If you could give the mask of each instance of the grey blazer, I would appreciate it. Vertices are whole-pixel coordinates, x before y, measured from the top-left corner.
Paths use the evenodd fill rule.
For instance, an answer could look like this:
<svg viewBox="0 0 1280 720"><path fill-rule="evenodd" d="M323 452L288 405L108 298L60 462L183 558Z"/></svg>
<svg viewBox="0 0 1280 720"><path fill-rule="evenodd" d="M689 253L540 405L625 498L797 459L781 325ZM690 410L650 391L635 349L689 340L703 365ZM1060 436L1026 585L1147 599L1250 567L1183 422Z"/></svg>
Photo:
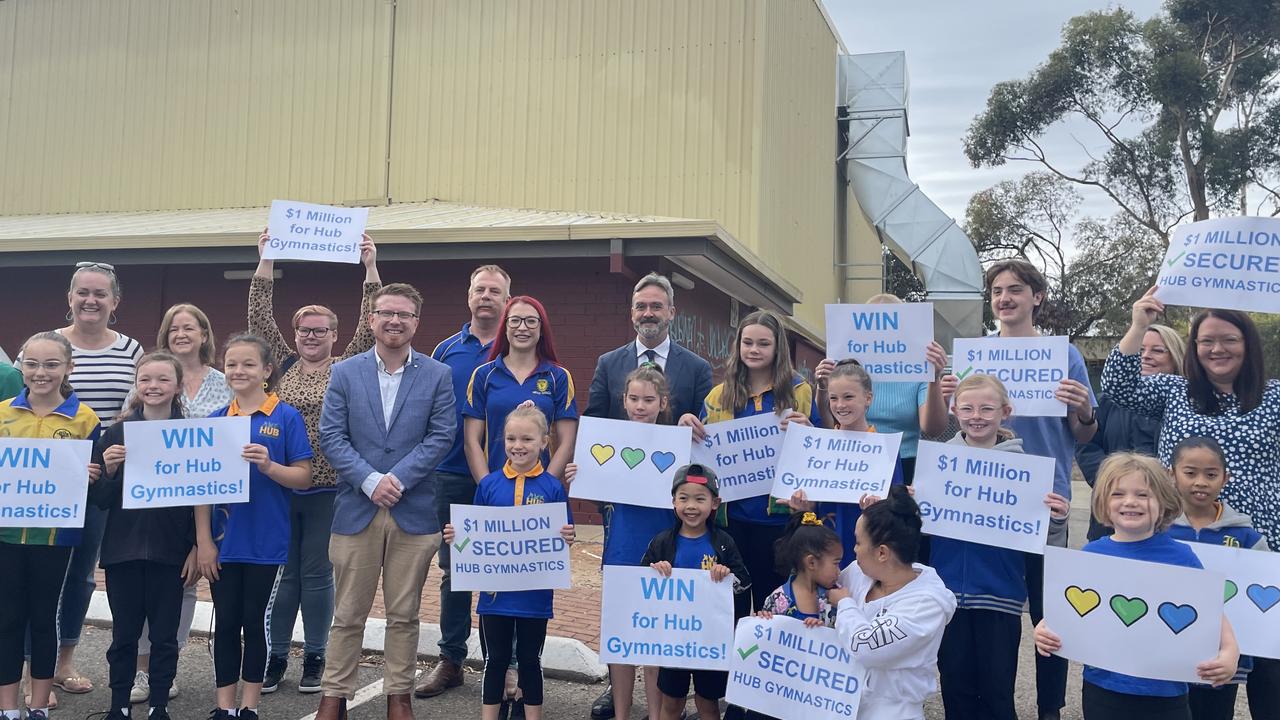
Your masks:
<svg viewBox="0 0 1280 720"><path fill-rule="evenodd" d="M374 348L334 365L325 398L319 427L321 448L338 475L332 532L344 535L358 534L368 526L378 508L360 488L371 472L394 474L404 486L403 496L389 511L401 530L418 536L441 531L435 508L436 479L435 468L451 448L456 434L455 400L449 367L415 351L405 367L388 428L384 421Z"/></svg>

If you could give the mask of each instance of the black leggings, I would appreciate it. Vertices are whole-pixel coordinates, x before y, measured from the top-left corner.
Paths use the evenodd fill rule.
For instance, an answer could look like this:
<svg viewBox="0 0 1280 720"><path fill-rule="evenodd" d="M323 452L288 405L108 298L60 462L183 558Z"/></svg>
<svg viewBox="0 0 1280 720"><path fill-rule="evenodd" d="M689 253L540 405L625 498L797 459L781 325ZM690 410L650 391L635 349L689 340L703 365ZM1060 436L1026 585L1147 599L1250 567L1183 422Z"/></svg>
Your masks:
<svg viewBox="0 0 1280 720"><path fill-rule="evenodd" d="M0 685L9 685L21 681L26 637L29 628L31 643L31 678L36 679L49 679L53 677L58 649L57 611L59 597L71 554L72 547L26 545L0 543L0 578L4 578L5 590L0 605Z"/></svg>
<svg viewBox="0 0 1280 720"><path fill-rule="evenodd" d="M1248 679L1245 687L1252 718L1280 718L1280 659L1253 657L1253 668L1248 675Z"/></svg>
<svg viewBox="0 0 1280 720"><path fill-rule="evenodd" d="M500 615L480 615L480 639L485 660L483 679L482 703L486 705L500 704L505 696L505 675L511 661L514 640L517 663L518 685L522 692L523 701L526 706L541 706L543 702L543 680L541 657L546 636L548 620L543 618L529 618Z"/></svg>
<svg viewBox="0 0 1280 720"><path fill-rule="evenodd" d="M758 524L730 519L727 529L739 551L751 581L750 593L735 594L735 618L740 618L762 608L765 598L787 579L778 573L775 560L775 544L785 531L785 525L774 525Z"/></svg>
<svg viewBox="0 0 1280 720"><path fill-rule="evenodd" d="M1232 720L1235 716L1235 707L1237 694L1239 685L1228 684L1216 688L1205 685L1191 685L1188 694L1188 702L1192 720ZM1259 718L1267 716L1254 715Z"/></svg>
<svg viewBox="0 0 1280 720"><path fill-rule="evenodd" d="M1082 700L1083 720L1191 720L1187 694L1171 697L1133 695L1111 691L1086 681L1083 685Z"/></svg>
<svg viewBox="0 0 1280 720"><path fill-rule="evenodd" d="M214 655L216 687L221 688L236 684L238 678L248 683L263 683L268 656L268 643L271 609L282 566L241 563L222 563L218 580L210 585L215 610ZM243 632L243 657L241 646L241 632Z"/></svg>
<svg viewBox="0 0 1280 720"><path fill-rule="evenodd" d="M178 657L177 635L183 600L182 567L139 560L115 564L105 567L106 591L112 615L112 642L106 653L112 698L110 708L117 709L129 707L137 663L139 637L146 623L151 644L149 672L152 691L150 701L152 707L165 707L176 672Z"/></svg>

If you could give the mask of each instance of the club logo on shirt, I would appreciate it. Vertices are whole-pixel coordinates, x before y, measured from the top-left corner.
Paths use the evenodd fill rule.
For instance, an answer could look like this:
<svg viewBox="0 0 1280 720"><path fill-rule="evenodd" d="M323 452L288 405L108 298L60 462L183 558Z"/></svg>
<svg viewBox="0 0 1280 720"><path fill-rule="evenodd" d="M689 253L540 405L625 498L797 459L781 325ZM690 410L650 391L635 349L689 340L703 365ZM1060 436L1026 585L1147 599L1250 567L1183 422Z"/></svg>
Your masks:
<svg viewBox="0 0 1280 720"><path fill-rule="evenodd" d="M1238 548L1242 546L1240 542L1237 538L1227 535L1222 538L1222 545L1229 547L1234 547Z"/></svg>
<svg viewBox="0 0 1280 720"><path fill-rule="evenodd" d="M701 561L701 570L710 570L717 564L717 557L713 555L704 554Z"/></svg>
<svg viewBox="0 0 1280 720"><path fill-rule="evenodd" d="M535 392L542 394L549 394L549 384L548 380L544 378L541 378L536 381L536 388Z"/></svg>
<svg viewBox="0 0 1280 720"><path fill-rule="evenodd" d="M273 438L279 438L281 433L280 426L274 423L264 422L260 427L258 431L260 435Z"/></svg>
<svg viewBox="0 0 1280 720"><path fill-rule="evenodd" d="M58 428L53 432L52 437L55 439L72 439L73 435L68 429L64 428Z"/></svg>
<svg viewBox="0 0 1280 720"><path fill-rule="evenodd" d="M536 493L530 493L525 496L523 504L526 505L541 504L545 504L546 501L544 496Z"/></svg>

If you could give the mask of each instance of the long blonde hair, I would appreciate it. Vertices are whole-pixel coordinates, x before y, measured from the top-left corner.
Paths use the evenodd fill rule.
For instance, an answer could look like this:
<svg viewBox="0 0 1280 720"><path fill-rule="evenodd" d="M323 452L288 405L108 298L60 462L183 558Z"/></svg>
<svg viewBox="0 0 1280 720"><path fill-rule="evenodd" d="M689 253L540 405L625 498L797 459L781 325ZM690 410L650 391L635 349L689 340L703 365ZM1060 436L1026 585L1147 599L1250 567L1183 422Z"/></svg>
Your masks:
<svg viewBox="0 0 1280 720"><path fill-rule="evenodd" d="M722 408L738 412L744 409L750 396L747 367L741 360L741 345L743 332L748 326L759 325L770 330L773 336L775 350L773 362L772 385L775 413L795 406L795 375L790 358L790 345L784 324L776 314L766 310L758 310L745 317L738 326L733 351L728 358L721 397Z"/></svg>
<svg viewBox="0 0 1280 720"><path fill-rule="evenodd" d="M982 389L988 389L994 392L1000 400L1002 407L1011 407L1011 402L1007 389L999 379L991 375L978 373L974 373L964 378L957 386L952 397L953 406L957 403L962 393L973 390ZM1015 433L1009 428L999 423L996 432L998 441L1006 441L1015 437Z"/></svg>

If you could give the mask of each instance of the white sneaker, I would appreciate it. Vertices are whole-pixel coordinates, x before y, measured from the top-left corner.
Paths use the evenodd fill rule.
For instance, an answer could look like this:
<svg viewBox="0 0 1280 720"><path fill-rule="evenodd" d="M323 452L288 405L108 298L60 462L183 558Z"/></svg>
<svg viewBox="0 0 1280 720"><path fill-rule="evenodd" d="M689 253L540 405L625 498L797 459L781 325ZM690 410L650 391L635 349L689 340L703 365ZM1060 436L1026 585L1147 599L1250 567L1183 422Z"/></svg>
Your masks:
<svg viewBox="0 0 1280 720"><path fill-rule="evenodd" d="M168 696L171 700L177 697L179 693L178 687L176 683L176 677L169 690Z"/></svg>
<svg viewBox="0 0 1280 720"><path fill-rule="evenodd" d="M137 704L147 702L150 696L149 674L144 671L137 671L135 675L133 686L130 695L130 703Z"/></svg>

